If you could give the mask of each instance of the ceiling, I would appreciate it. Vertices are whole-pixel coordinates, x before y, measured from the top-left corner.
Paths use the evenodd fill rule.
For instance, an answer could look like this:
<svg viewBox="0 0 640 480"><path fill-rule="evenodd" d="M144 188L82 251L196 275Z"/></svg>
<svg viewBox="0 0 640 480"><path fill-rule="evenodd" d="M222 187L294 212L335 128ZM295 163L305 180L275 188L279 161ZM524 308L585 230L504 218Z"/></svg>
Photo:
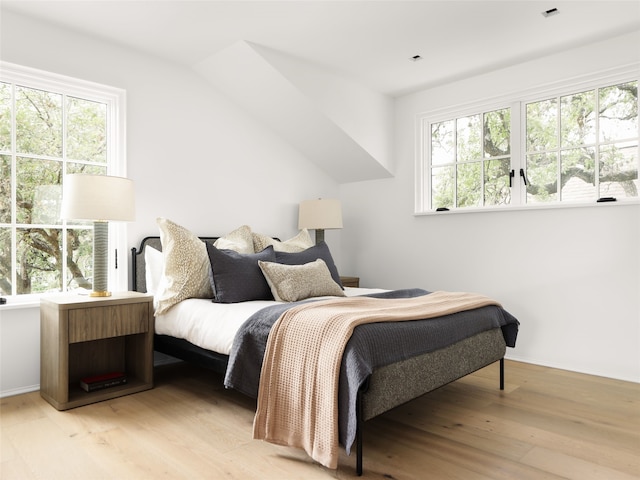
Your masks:
<svg viewBox="0 0 640 480"><path fill-rule="evenodd" d="M88 0L63 1L51 0L1 0L1 9L46 20L68 29L101 38L191 67L240 40L262 45L316 64L351 78L381 93L396 96L510 65L590 42L640 29L640 0L608 1L505 0L501 1L340 1L248 1ZM541 12L557 7L559 14L546 17ZM410 61L415 54L423 58L418 61Z"/></svg>

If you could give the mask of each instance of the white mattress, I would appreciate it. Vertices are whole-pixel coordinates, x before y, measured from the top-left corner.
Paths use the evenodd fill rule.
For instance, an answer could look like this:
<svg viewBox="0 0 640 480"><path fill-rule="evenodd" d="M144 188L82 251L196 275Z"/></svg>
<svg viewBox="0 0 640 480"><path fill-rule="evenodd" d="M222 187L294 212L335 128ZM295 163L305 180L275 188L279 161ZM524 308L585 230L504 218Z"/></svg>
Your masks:
<svg viewBox="0 0 640 480"><path fill-rule="evenodd" d="M161 334L183 339L202 348L223 354L229 355L236 332L244 322L254 313L263 308L281 302L269 301L253 301L230 304L215 303L208 299L188 299L177 304L164 314L157 316L155 320L155 332ZM382 292L386 290L380 289L358 288L345 287L345 295L352 296Z"/></svg>

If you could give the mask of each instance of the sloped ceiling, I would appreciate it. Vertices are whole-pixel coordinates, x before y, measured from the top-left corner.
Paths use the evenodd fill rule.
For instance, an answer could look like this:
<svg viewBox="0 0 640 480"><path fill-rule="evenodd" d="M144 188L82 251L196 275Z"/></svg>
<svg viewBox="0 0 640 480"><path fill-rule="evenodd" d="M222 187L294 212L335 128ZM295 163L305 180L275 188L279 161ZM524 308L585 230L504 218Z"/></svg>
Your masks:
<svg viewBox="0 0 640 480"><path fill-rule="evenodd" d="M391 157L392 145L392 99L307 62L241 40L198 64L194 68L216 87L244 109L262 121L326 172L339 183L344 183L389 177L392 173Z"/></svg>

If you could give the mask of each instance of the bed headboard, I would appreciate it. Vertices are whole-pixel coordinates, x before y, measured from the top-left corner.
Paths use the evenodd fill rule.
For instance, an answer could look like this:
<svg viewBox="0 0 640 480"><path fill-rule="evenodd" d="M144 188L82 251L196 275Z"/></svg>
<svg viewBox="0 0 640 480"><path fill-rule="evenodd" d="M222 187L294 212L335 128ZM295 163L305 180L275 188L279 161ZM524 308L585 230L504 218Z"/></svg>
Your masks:
<svg viewBox="0 0 640 480"><path fill-rule="evenodd" d="M131 250L132 281L131 290L146 293L146 278L145 274L146 270L144 251L145 246L149 246L159 251L162 251L162 244L159 236L150 236L143 239L138 249L134 247ZM203 241L212 243L220 237L198 237Z"/></svg>

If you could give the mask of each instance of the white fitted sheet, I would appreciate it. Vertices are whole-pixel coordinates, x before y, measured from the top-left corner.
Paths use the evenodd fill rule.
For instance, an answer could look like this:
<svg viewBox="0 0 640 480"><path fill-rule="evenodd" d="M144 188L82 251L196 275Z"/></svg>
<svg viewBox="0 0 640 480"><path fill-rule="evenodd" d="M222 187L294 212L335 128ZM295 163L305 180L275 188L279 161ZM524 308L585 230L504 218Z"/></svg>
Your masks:
<svg viewBox="0 0 640 480"><path fill-rule="evenodd" d="M174 306L164 314L157 316L155 320L155 333L184 339L197 346L229 356L236 332L240 327L252 314L265 307L279 303L275 301L253 301L229 304L214 303L209 299L187 299ZM345 287L345 295L350 296L362 295L387 291L383 289L360 288Z"/></svg>

